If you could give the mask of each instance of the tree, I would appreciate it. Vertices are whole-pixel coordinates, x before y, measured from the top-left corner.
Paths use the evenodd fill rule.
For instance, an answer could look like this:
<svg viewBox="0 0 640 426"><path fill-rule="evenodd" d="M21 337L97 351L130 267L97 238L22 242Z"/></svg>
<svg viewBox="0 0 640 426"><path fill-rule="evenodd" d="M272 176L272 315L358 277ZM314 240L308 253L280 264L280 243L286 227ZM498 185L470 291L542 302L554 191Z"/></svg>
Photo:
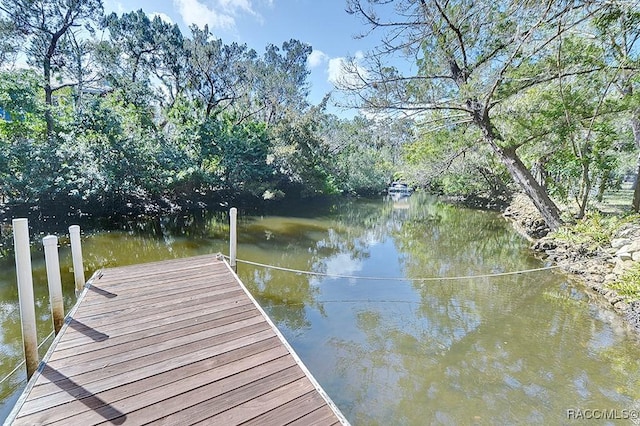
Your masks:
<svg viewBox="0 0 640 426"><path fill-rule="evenodd" d="M252 80L255 100L261 112L260 118L272 126L279 120L295 111L305 111L309 106L306 99L309 92L309 87L307 79L310 72L306 66L308 57L312 51L312 47L297 40L292 39L282 44L282 48L269 44L262 59L256 63Z"/></svg>
<svg viewBox="0 0 640 426"><path fill-rule="evenodd" d="M17 30L29 38L29 43L27 51L30 64L41 68L44 81L45 103L47 107L45 111L45 118L47 125L47 134L50 141L52 137L54 129L53 115L51 109L53 103L52 96L53 92L70 84L64 83L58 86L52 86L53 76L66 66L65 51L68 47L70 34L74 28L84 24L86 29L92 31L91 24L98 21L103 9L102 0L45 0L36 2L31 0L4 0L0 5L0 9L10 21L14 23Z"/></svg>
<svg viewBox="0 0 640 426"><path fill-rule="evenodd" d="M638 95L638 86L640 82L640 13L638 9L620 2L612 2L607 4L600 15L596 17L594 25L606 55L604 61L615 75L614 80L616 86L624 101L628 103L628 113L630 125L633 135L636 148L638 152L637 169L637 176L634 188L632 207L635 212L640 212L640 99Z"/></svg>
<svg viewBox="0 0 640 426"><path fill-rule="evenodd" d="M381 46L369 56L365 72L362 64L354 60L349 64L350 77L343 82L345 88L357 91L361 106L370 109L419 114L436 111L442 113L443 122L454 123L469 122L478 128L482 135L481 142L487 145L505 167L514 181L531 199L551 229L556 229L562 223L559 210L546 191L535 179L516 151L526 141L508 142L503 135L499 118L500 110L508 109L508 103L528 88L550 82L559 77L557 70L550 69L545 61L553 52L558 37L578 27L595 12L581 1L551 1L535 2L503 0L491 1L456 0L452 1L433 0L386 2L371 0L348 0L349 12L360 16L371 29L385 31ZM417 73L405 74L385 63L388 58L403 52L416 61ZM573 74L592 72L592 68L569 70ZM395 15L390 13L391 4L395 5Z"/></svg>
<svg viewBox="0 0 640 426"><path fill-rule="evenodd" d="M275 174L274 165L267 159L270 143L265 123L247 120L237 125L237 117L223 114L216 120L210 120L212 127L211 141L208 145L209 150L217 161L219 167L217 171L222 175L222 183L225 189L229 190L235 195L246 193L255 196L262 196L265 190L270 188L271 180Z"/></svg>
<svg viewBox="0 0 640 426"><path fill-rule="evenodd" d="M141 106L157 100L166 112L170 111L187 88L189 79L188 68L188 54L185 44L185 40L177 24L166 23L158 15L151 19L142 9L119 16L113 13L105 18L102 25L109 31L110 38L100 43L98 52L104 75L113 87L122 91L125 101ZM163 118L162 122L165 126L167 121Z"/></svg>
<svg viewBox="0 0 640 426"><path fill-rule="evenodd" d="M505 137L509 140L530 140L520 152L524 159L529 158L536 169L538 181L554 195L563 201L573 198L578 208L577 217L585 216L594 189L597 185L602 193L612 181L609 176L615 168L615 141L620 138L614 124L624 107L616 98L613 88L616 73L610 72L603 63L603 49L591 39L579 35L561 36L557 39L555 60L550 56L548 60L550 69L556 68L558 76L554 81L524 90L516 100L510 104L509 115L502 118ZM577 68L589 66L602 71L581 75L572 75L571 71Z"/></svg>
<svg viewBox="0 0 640 426"><path fill-rule="evenodd" d="M406 147L405 154L407 166L407 179L422 184L426 184L431 191L448 195L479 196L489 197L493 200L505 200L511 193L512 188L508 186L509 178L505 169L492 155L488 147L475 142L481 137L477 128L467 125L462 125L438 129L432 129L421 126L418 139Z"/></svg>
<svg viewBox="0 0 640 426"><path fill-rule="evenodd" d="M283 181L281 186L298 186L302 188L301 195L306 196L333 194L337 193L339 189L336 184L335 163L327 142L321 136L320 131L324 115L325 99L322 103L303 112L285 109L286 115L270 128L273 140L270 152L270 158Z"/></svg>
<svg viewBox="0 0 640 426"><path fill-rule="evenodd" d="M386 189L396 173L404 176L404 162L401 157L405 145L413 134L413 125L407 120L371 120L361 116L357 116L349 120L327 115L322 121L320 133L327 147L329 154L332 159L331 164L334 173L338 179L336 183L341 191L348 193L379 193Z"/></svg>
<svg viewBox="0 0 640 426"><path fill-rule="evenodd" d="M8 195L9 200L17 200L24 201L31 200L36 193L42 189L44 177L37 174L47 160L41 157L40 142L44 139L46 126L43 120L43 106L40 98L38 75L31 70L22 70L15 72L0 72L0 103L6 115L0 121L0 183L0 193L3 198Z"/></svg>
<svg viewBox="0 0 640 426"><path fill-rule="evenodd" d="M12 20L0 18L0 66L4 66L10 64L15 58L20 49L18 49L21 39L21 35L17 30L15 23Z"/></svg>
<svg viewBox="0 0 640 426"><path fill-rule="evenodd" d="M206 25L202 30L195 25L191 27L192 39L185 42L189 57L189 79L193 93L204 109L204 118L206 119L227 109L243 96L243 90L248 80L248 71L249 65L255 58L255 51L247 48L246 44L242 45L235 43L226 46L221 39L215 39Z"/></svg>
<svg viewBox="0 0 640 426"><path fill-rule="evenodd" d="M182 95L188 86L189 76L189 53L186 49L185 45L186 41L181 32L177 24L169 24L161 20L157 15L152 22L157 41L160 47L154 56L153 71L156 77L162 86L161 91L164 96L161 97L162 103L166 110L171 110Z"/></svg>

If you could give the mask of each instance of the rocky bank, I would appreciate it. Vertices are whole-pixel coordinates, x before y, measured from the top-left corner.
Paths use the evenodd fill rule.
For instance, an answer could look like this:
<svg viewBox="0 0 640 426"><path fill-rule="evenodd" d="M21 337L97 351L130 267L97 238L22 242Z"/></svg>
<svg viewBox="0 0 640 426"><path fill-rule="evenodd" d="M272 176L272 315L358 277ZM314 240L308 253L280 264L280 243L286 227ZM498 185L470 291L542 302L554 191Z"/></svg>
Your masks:
<svg viewBox="0 0 640 426"><path fill-rule="evenodd" d="M541 257L549 260L569 273L583 281L585 285L601 295L604 301L610 304L634 329L640 333L640 301L628 303L615 290L608 288L610 284L619 280L622 275L640 261L640 224L625 224L615 232L609 244L602 245L583 243L571 243L548 234L549 230L539 214L528 198L523 195L517 195L504 212L504 216L511 220L517 230L528 238L533 243L532 247Z"/></svg>

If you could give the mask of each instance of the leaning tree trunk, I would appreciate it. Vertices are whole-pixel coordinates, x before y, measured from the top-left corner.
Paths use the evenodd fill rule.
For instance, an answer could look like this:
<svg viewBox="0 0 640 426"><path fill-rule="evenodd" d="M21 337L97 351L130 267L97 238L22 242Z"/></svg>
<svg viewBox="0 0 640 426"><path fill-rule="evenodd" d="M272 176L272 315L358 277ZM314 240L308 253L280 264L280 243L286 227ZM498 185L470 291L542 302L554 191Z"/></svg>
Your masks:
<svg viewBox="0 0 640 426"><path fill-rule="evenodd" d="M551 230L556 230L562 225L562 221L560 217L560 212L558 208L548 195L546 191L536 180L525 165L522 162L513 148L500 148L493 140L491 144L494 151L505 166L513 179L530 198L546 223Z"/></svg>
<svg viewBox="0 0 640 426"><path fill-rule="evenodd" d="M501 147L498 143L500 137L496 133L486 110L481 112L477 108L472 116L474 121L480 128L484 136L484 139L502 163L507 169L511 177L532 201L547 225L552 231L557 230L563 223L561 218L559 209L551 199L546 190L535 178L527 167L522 162L513 147L505 148Z"/></svg>

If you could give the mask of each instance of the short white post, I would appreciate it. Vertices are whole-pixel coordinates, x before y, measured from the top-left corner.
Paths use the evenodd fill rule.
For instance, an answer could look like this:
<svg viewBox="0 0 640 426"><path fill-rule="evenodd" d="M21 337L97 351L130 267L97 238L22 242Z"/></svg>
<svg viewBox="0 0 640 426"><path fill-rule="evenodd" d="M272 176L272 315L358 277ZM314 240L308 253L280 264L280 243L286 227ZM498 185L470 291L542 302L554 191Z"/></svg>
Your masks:
<svg viewBox="0 0 640 426"><path fill-rule="evenodd" d="M60 269L58 250L58 237L51 235L47 235L43 240L46 267L49 291L51 309L55 334L57 335L61 329L64 322L64 310Z"/></svg>
<svg viewBox="0 0 640 426"><path fill-rule="evenodd" d="M81 245L80 234L80 229L79 225L73 225L69 227L72 256L75 284L76 296L82 291L85 284L85 280Z"/></svg>
<svg viewBox="0 0 640 426"><path fill-rule="evenodd" d="M12 219L14 239L16 269L21 321L24 348L27 373L27 377L29 380L37 369L39 361L38 353L36 323L30 248L28 222L26 218Z"/></svg>
<svg viewBox="0 0 640 426"><path fill-rule="evenodd" d="M230 209L230 261L230 265L235 272L237 269L236 263L237 247L237 208L234 207Z"/></svg>

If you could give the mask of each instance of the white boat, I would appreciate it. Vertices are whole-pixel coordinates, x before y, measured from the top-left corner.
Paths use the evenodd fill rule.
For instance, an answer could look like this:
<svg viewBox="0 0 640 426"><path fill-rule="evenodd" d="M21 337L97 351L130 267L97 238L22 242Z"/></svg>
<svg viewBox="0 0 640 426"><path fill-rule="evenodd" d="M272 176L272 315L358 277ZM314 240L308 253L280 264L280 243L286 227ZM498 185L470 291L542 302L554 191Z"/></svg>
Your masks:
<svg viewBox="0 0 640 426"><path fill-rule="evenodd" d="M388 193L391 195L408 196L412 194L413 190L408 184L400 182L392 182L388 189Z"/></svg>

